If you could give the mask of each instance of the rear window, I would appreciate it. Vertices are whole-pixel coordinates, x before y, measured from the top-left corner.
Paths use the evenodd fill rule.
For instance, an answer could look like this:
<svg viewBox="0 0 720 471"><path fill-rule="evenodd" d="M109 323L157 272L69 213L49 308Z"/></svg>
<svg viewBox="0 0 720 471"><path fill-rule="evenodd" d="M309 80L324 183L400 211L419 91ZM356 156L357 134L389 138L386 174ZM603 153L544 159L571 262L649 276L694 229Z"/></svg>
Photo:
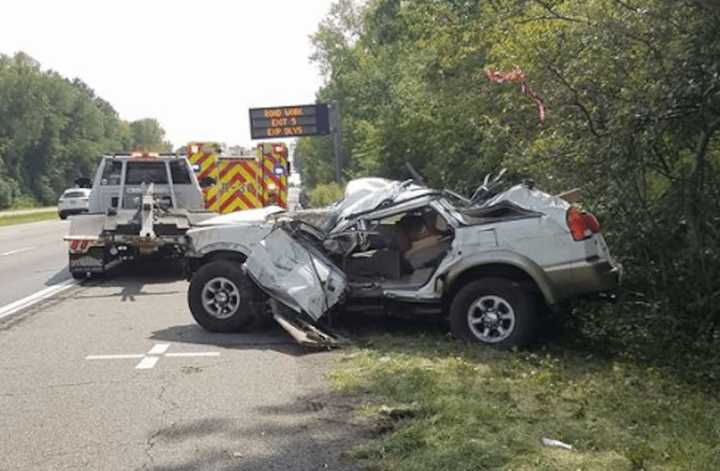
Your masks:
<svg viewBox="0 0 720 471"><path fill-rule="evenodd" d="M166 168L164 162L128 162L127 165L125 185L139 185L143 183L168 184Z"/></svg>
<svg viewBox="0 0 720 471"><path fill-rule="evenodd" d="M177 161L170 161L170 167L171 177L174 184L191 184L191 178L188 171L188 168L184 160L179 160Z"/></svg>
<svg viewBox="0 0 720 471"><path fill-rule="evenodd" d="M63 196L63 197L68 198L76 198L85 197L86 195L84 192L80 191L66 191Z"/></svg>

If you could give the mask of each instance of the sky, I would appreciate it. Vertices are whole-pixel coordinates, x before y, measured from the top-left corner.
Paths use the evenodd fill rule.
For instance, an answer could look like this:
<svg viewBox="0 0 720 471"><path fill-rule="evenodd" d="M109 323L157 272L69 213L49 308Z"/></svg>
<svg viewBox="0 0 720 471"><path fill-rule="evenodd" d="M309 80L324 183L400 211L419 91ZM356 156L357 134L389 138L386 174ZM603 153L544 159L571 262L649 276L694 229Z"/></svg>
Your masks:
<svg viewBox="0 0 720 471"><path fill-rule="evenodd" d="M80 0L3 0L0 4L0 53L9 54L24 51L40 62L44 69L52 69L69 78L78 77L113 105L123 119L157 118L176 148L190 141L224 142L230 145L251 146L248 118L248 108L313 103L316 91L323 84L318 68L308 60L313 51L309 38L329 10L332 0L124 0L120 1Z"/></svg>

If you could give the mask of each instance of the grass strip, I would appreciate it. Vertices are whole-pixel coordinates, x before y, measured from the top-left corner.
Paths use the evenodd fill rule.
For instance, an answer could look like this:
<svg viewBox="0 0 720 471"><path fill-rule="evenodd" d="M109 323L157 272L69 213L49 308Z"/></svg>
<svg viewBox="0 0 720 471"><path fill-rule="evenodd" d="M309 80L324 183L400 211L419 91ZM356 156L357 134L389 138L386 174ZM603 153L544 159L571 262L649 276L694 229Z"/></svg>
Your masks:
<svg viewBox="0 0 720 471"><path fill-rule="evenodd" d="M359 412L378 424L374 438L353 450L350 454L371 470L473 470L496 469L529 470L720 470L720 398L683 381L676 375L634 360L603 357L588 349L556 346L542 347L533 352L499 352L492 349L461 344L440 333L416 333L371 335L363 346L352 349L329 375L335 389L362 401ZM543 437L571 444L572 450L542 445Z"/></svg>
<svg viewBox="0 0 720 471"><path fill-rule="evenodd" d="M0 215L0 226L6 226L41 221L59 218L56 210L48 210L50 211L15 215L4 216Z"/></svg>

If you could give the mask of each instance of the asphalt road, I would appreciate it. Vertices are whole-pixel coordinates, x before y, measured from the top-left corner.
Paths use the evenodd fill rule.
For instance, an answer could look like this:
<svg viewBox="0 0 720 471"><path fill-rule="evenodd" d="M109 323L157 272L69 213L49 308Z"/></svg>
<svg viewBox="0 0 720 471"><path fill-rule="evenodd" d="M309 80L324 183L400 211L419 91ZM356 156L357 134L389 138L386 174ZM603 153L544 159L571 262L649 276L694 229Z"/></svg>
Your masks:
<svg viewBox="0 0 720 471"><path fill-rule="evenodd" d="M69 222L57 220L0 227L0 307L70 278L67 268L67 247L63 239L69 229Z"/></svg>
<svg viewBox="0 0 720 471"><path fill-rule="evenodd" d="M352 469L341 453L354 443L353 428L342 420L348 408L334 406L322 377L336 353L306 351L275 326L247 334L222 335L206 333L194 323L186 306L187 283L176 276L159 275L167 270L142 267L100 282L86 282L18 315L0 322L0 470L179 470Z"/></svg>
<svg viewBox="0 0 720 471"><path fill-rule="evenodd" d="M27 309L0 319L0 470L279 470L354 469L341 454L355 444L359 434L347 407L329 392L323 376L336 358L336 353L308 351L297 345L274 324L260 331L233 335L208 334L195 324L186 305L187 282L181 279L178 265L126 267L106 278L71 287ZM0 307L69 278L63 236L67 230L68 222L50 221L0 228Z"/></svg>

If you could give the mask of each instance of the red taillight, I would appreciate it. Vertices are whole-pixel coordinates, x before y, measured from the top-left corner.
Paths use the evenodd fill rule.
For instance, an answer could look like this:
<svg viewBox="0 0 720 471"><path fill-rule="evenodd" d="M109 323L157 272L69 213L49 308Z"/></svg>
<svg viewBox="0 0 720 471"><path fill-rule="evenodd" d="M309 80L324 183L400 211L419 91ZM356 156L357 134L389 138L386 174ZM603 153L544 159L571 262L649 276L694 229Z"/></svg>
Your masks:
<svg viewBox="0 0 720 471"><path fill-rule="evenodd" d="M587 227L589 228L592 233L599 233L601 229L600 226L599 222L597 219L593 214L589 213L584 213L584 216Z"/></svg>
<svg viewBox="0 0 720 471"><path fill-rule="evenodd" d="M592 236L592 234L600 232L600 224L593 214L581 211L575 207L571 207L568 211L566 216L567 224L572 236L573 240L580 241L588 238Z"/></svg>

